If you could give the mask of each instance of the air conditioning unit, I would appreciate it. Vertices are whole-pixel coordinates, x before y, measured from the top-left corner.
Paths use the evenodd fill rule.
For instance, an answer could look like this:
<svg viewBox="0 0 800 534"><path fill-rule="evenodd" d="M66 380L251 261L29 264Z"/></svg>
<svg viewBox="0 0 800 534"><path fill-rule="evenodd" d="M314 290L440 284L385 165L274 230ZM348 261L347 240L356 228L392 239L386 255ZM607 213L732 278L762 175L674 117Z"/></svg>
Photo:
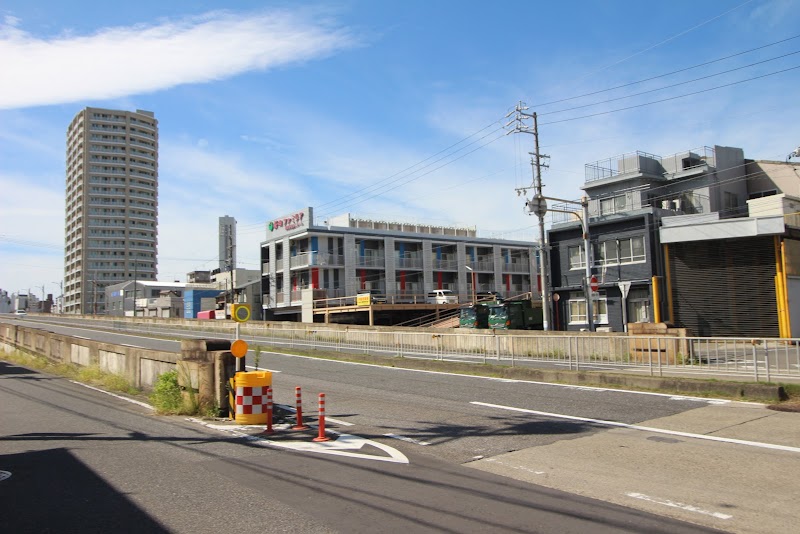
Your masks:
<svg viewBox="0 0 800 534"><path fill-rule="evenodd" d="M670 209L671 207L671 202L668 200L663 200L662 199L661 204L662 209Z"/></svg>
<svg viewBox="0 0 800 534"><path fill-rule="evenodd" d="M608 333L613 332L613 328L611 327L597 327L595 330L600 333Z"/></svg>
<svg viewBox="0 0 800 534"><path fill-rule="evenodd" d="M674 208L676 211L680 211L681 209L681 200L679 199L675 199L674 201L673 199Z"/></svg>

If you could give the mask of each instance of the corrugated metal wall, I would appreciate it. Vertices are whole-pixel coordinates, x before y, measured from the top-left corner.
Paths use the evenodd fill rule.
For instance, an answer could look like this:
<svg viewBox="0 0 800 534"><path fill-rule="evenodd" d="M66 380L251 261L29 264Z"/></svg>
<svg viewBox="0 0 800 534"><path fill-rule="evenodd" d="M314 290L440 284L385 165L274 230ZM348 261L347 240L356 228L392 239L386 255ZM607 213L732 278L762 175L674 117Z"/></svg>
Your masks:
<svg viewBox="0 0 800 534"><path fill-rule="evenodd" d="M774 277L776 273L774 245L772 236L768 237L678 243L669 245L669 252L675 320L678 326L690 328L692 335L707 336L779 337L779 332Z"/></svg>

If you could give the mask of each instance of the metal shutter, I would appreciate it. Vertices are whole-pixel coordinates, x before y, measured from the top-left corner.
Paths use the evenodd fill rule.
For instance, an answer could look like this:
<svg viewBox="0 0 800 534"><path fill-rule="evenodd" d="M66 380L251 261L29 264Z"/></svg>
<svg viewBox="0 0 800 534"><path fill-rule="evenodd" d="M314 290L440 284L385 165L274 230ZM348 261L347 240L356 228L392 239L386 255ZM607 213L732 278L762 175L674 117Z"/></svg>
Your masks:
<svg viewBox="0 0 800 534"><path fill-rule="evenodd" d="M774 277L776 273L773 237L738 239L679 243L669 245L669 252L674 312L677 326L689 328L693 335L706 336L778 337L779 333Z"/></svg>

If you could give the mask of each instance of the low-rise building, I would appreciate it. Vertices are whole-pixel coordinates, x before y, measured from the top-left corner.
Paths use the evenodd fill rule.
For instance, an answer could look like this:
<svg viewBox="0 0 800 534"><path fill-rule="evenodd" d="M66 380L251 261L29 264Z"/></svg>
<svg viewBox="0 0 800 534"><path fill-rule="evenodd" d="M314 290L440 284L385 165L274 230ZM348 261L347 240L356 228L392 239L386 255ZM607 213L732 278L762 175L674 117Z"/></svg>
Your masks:
<svg viewBox="0 0 800 534"><path fill-rule="evenodd" d="M475 228L445 226L364 219L347 214L320 221L314 219L312 208L308 207L270 221L267 226L267 238L261 245L262 279L262 302L268 318L300 319L303 290L314 289L314 299L331 299L352 296L366 290L386 296L386 302L394 304L423 302L428 292L437 289L447 289L458 295L461 302L468 302L476 292L495 291L505 298L538 292L533 242L483 238L478 237Z"/></svg>

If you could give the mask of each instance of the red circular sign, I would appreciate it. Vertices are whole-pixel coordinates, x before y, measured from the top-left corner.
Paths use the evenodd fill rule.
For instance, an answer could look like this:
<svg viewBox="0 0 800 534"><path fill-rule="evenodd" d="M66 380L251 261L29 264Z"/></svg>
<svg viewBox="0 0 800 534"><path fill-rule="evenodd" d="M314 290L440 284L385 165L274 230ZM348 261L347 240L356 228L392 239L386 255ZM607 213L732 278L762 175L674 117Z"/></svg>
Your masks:
<svg viewBox="0 0 800 534"><path fill-rule="evenodd" d="M598 281L596 277L596 276L592 276L590 280L590 287L593 292L597 292L599 288Z"/></svg>

